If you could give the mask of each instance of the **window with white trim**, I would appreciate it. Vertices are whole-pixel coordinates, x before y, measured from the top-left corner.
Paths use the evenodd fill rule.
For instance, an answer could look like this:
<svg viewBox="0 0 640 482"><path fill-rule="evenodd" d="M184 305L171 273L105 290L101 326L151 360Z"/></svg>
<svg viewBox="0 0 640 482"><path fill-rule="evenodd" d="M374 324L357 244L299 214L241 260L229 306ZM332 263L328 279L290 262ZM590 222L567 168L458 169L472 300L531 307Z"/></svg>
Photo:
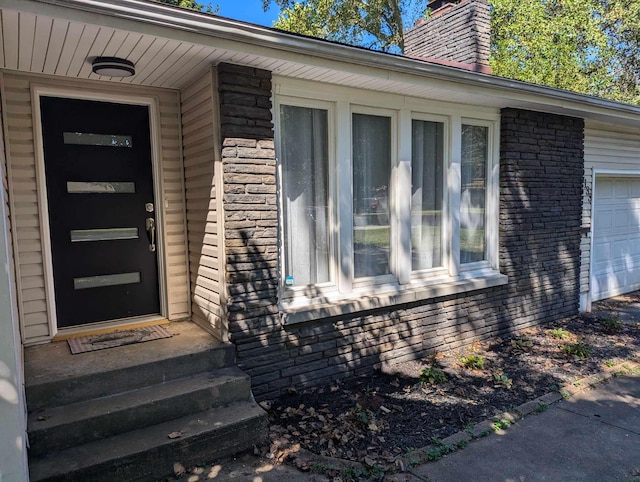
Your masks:
<svg viewBox="0 0 640 482"><path fill-rule="evenodd" d="M425 101L413 103L397 96L385 96L378 106L355 95L336 96L315 94L316 99L292 95L276 95L276 136L280 189L282 240L280 257L281 285L281 304L285 311L328 304L375 298L389 304L426 296L440 286L460 286L459 291L488 286L480 281L499 276L497 263L498 193L497 112L477 112L454 105L448 115L446 104L436 103L433 112ZM503 275L497 284L507 282ZM473 111L474 117L463 115Z"/></svg>

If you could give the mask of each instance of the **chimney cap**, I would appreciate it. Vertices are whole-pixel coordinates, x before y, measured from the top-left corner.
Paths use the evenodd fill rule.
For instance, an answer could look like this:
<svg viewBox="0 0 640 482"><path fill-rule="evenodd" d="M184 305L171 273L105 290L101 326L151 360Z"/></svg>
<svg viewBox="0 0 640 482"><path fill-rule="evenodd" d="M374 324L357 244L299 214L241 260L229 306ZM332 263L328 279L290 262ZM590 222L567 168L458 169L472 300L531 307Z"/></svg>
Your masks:
<svg viewBox="0 0 640 482"><path fill-rule="evenodd" d="M460 1L458 0L430 0L427 5L429 9L434 10L436 10L446 5L460 3Z"/></svg>

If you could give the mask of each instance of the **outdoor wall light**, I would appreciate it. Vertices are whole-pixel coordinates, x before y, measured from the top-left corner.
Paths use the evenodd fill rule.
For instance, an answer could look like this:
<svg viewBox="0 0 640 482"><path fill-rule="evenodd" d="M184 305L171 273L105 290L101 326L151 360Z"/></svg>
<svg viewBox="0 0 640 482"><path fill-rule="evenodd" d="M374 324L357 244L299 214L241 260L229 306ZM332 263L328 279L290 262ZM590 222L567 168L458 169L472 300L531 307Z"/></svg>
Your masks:
<svg viewBox="0 0 640 482"><path fill-rule="evenodd" d="M96 74L109 77L127 77L135 75L135 68L133 63L124 59L113 57L97 57L92 62L92 71Z"/></svg>

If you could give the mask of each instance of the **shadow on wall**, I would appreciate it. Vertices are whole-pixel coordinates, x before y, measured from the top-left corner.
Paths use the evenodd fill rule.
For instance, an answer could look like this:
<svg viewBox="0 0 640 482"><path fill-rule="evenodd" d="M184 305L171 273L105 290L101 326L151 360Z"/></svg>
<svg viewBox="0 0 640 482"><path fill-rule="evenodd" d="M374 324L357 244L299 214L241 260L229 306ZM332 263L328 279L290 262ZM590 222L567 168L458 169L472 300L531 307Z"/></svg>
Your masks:
<svg viewBox="0 0 640 482"><path fill-rule="evenodd" d="M505 109L502 122L500 205L500 271L509 277L508 285L414 303L370 308L375 299L366 300L368 309L364 311L352 310L336 316L293 325L284 325L278 307L277 247L271 242L264 242L253 228L234 231L239 251L227 253L227 278L229 289L229 319L231 340L236 344L239 364L251 375L256 399L275 397L290 387L318 385L335 379L368 373L387 364L419 358L435 352L447 350L577 313L578 308L582 179L582 120L512 109ZM330 302L311 286L305 293L319 305Z"/></svg>

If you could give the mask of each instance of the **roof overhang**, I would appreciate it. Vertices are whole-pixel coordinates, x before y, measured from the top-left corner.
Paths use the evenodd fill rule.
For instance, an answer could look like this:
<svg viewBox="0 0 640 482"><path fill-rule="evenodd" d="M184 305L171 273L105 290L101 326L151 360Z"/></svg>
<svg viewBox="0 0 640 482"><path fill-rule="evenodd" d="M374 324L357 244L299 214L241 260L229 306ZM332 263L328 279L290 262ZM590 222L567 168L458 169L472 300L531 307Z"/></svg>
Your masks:
<svg viewBox="0 0 640 482"><path fill-rule="evenodd" d="M142 0L3 0L1 8L0 67L4 69L85 79L92 79L176 89L186 86L208 66L222 62L234 63L269 70L278 75L422 98L498 108L511 107L542 111L631 126L640 127L640 107L437 64L415 59L295 35L256 25ZM119 79L106 79L91 72L91 60L99 56L125 57L136 65L136 76Z"/></svg>

